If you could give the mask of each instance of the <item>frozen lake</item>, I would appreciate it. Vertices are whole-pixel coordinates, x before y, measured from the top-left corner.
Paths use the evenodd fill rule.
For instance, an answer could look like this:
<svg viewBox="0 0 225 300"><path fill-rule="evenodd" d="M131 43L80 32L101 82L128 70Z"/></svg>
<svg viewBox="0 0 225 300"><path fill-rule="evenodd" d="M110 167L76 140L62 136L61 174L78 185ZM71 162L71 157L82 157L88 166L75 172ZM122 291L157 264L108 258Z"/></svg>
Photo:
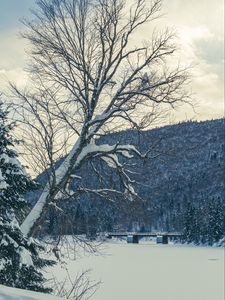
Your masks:
<svg viewBox="0 0 225 300"><path fill-rule="evenodd" d="M182 300L224 300L224 248L197 247L173 245L158 245L153 242L147 242L138 244L114 243L105 243L104 255L95 256L91 255L83 257L76 261L69 261L68 268L71 274L76 275L79 270L92 269L92 279L103 281L100 287L91 299L94 300ZM59 266L54 267L54 274L63 279L65 271Z"/></svg>

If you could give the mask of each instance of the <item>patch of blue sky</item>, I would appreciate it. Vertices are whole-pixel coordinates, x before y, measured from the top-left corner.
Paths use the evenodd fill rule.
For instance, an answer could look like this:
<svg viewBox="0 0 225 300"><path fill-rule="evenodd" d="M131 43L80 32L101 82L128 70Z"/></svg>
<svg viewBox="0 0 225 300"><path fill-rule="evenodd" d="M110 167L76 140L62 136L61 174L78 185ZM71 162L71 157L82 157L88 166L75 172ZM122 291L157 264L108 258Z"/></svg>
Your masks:
<svg viewBox="0 0 225 300"><path fill-rule="evenodd" d="M0 31L5 31L19 27L20 27L20 20L24 17L29 17L30 13L29 9L33 6L35 1L33 0L0 0Z"/></svg>

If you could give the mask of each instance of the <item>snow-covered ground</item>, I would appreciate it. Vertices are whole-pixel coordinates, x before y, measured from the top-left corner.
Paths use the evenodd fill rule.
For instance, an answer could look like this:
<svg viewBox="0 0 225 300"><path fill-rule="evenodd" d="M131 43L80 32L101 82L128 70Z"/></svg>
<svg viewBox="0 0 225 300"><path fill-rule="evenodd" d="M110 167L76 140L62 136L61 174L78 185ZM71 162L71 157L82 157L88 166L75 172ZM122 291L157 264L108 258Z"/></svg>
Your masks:
<svg viewBox="0 0 225 300"><path fill-rule="evenodd" d="M153 242L146 242L138 244L126 244L125 242L105 243L104 255L92 256L85 256L76 261L70 261L68 264L69 273L75 275L79 272L86 269L92 269L92 279L101 280L102 284L95 294L91 299L94 300L182 300L224 300L224 248L197 247L173 245L158 245ZM51 270L61 281L65 276L65 270L58 265ZM51 271L49 275L51 278Z"/></svg>
<svg viewBox="0 0 225 300"><path fill-rule="evenodd" d="M32 291L27 291L20 289L11 288L0 285L0 300L63 300L57 297L41 293L31 292Z"/></svg>

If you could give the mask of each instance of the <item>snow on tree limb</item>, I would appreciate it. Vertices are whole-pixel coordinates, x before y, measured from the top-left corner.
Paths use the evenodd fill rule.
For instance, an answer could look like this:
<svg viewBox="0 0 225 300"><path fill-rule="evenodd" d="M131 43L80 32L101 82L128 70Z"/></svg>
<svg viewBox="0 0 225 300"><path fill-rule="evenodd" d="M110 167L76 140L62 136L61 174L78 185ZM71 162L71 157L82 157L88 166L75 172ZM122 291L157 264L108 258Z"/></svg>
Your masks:
<svg viewBox="0 0 225 300"><path fill-rule="evenodd" d="M84 162L97 157L102 158L114 171L119 173L125 193L136 195L132 181L129 176L124 163L119 160L121 156L129 160L135 155L145 159L149 153L142 154L132 145L123 145L119 143L112 145L98 145L92 142L106 130L112 131L121 126L133 126L143 129L150 125L152 120L158 116L154 109L166 104L170 107L189 100L189 94L184 87L188 81L188 74L186 70L178 67L168 69L168 60L176 50L173 31L167 29L163 32L157 34L153 33L150 41L142 45L132 46L132 34L146 22L151 22L160 16L161 0L154 0L150 2L143 0L137 0L127 9L129 4L122 0L87 1L81 0L68 0L62 1L44 0L38 2L38 8L34 13L35 20L31 21L23 21L28 30L22 35L31 43L31 56L32 62L29 68L31 76L30 86L24 91L20 91L15 85L10 84L16 98L15 103L16 112L20 117L22 125L21 129L27 142L26 149L32 158L36 169L40 171L47 170L48 182L36 204L22 225L23 232L28 235L34 235L36 228L42 224L49 208L49 204L58 201L60 193L65 190L72 175L76 175L78 169ZM60 166L56 168L57 162L65 156Z"/></svg>

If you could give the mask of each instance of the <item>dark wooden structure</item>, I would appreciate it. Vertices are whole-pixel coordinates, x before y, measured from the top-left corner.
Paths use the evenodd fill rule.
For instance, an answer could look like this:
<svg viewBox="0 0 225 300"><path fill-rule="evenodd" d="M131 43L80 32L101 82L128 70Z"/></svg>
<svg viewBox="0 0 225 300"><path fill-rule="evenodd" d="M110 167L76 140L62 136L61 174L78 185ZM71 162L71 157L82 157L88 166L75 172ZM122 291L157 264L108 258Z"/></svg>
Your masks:
<svg viewBox="0 0 225 300"><path fill-rule="evenodd" d="M169 239L180 238L182 237L182 234L178 232L143 232L145 233L139 232L118 232L112 233L114 232L110 232L106 234L106 237L110 239L113 237L122 238L126 238L128 243L139 243L139 241L141 238L148 237L155 237L158 244L168 244Z"/></svg>
<svg viewBox="0 0 225 300"><path fill-rule="evenodd" d="M156 238L157 245L158 244L168 244L168 236L166 235L158 235Z"/></svg>
<svg viewBox="0 0 225 300"><path fill-rule="evenodd" d="M127 235L127 243L139 243L139 239L137 235Z"/></svg>

